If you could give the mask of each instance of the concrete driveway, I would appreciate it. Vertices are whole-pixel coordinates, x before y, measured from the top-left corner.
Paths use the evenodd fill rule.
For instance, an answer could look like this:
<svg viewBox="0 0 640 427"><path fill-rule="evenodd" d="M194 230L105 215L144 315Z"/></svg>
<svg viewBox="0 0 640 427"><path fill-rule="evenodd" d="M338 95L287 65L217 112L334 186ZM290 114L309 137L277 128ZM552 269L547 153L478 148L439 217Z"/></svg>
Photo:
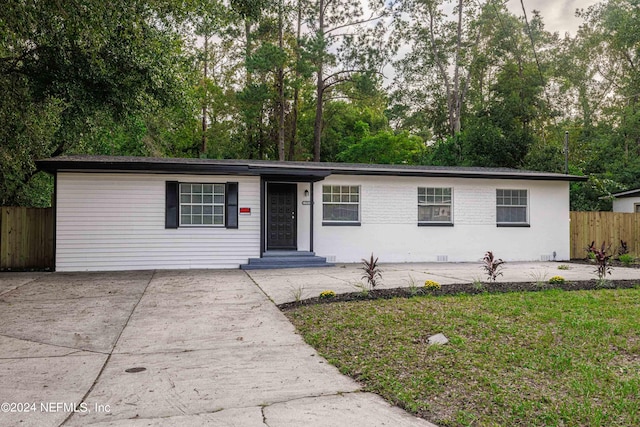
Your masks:
<svg viewBox="0 0 640 427"><path fill-rule="evenodd" d="M432 425L389 405L376 395L363 392L358 384L342 375L302 341L285 317L256 284L252 278L240 270L220 271L157 271L96 273L0 274L0 426L174 426L427 426ZM267 280L274 289L285 275L260 277L264 290ZM294 283L305 284L307 277L316 277L313 269L299 274Z"/></svg>

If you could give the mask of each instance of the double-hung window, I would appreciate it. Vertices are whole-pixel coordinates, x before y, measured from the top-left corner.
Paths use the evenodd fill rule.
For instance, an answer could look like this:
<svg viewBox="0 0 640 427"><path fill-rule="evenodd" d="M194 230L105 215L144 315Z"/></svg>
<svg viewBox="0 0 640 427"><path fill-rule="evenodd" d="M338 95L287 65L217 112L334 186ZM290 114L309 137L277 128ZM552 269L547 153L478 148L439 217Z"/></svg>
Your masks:
<svg viewBox="0 0 640 427"><path fill-rule="evenodd" d="M322 197L323 205L323 225L360 225L360 187L356 186L324 185Z"/></svg>
<svg viewBox="0 0 640 427"><path fill-rule="evenodd" d="M520 189L496 189L496 204L497 226L528 226L528 191Z"/></svg>
<svg viewBox="0 0 640 427"><path fill-rule="evenodd" d="M187 183L180 183L180 226L225 226L225 184Z"/></svg>
<svg viewBox="0 0 640 427"><path fill-rule="evenodd" d="M428 188L418 187L418 225L453 225L452 212L452 188L448 187L426 187Z"/></svg>

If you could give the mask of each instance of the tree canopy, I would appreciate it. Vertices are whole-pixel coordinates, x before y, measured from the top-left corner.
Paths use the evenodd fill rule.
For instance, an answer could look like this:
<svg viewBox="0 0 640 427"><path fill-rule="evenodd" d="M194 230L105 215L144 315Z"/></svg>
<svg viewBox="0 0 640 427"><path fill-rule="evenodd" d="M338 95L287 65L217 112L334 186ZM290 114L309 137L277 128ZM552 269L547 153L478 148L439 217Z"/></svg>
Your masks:
<svg viewBox="0 0 640 427"><path fill-rule="evenodd" d="M563 142L569 136L569 172L589 176L589 182L571 185L572 210L609 209L611 193L640 186L640 8L636 0L606 0L576 14L583 21L576 35L547 32L543 16L536 12L517 17L499 0L400 0L393 2L342 0L123 1L54 2L10 0L0 8L0 188L1 205L47 206L50 202L52 179L36 170L34 160L64 154L94 154L330 161L507 167L559 172L564 170Z"/></svg>

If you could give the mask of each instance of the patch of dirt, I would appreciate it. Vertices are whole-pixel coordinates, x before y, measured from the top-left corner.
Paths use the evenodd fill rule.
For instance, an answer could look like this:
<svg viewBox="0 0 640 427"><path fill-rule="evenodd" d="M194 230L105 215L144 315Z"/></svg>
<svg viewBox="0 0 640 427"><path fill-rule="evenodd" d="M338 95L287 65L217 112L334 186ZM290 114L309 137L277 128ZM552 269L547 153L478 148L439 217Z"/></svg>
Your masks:
<svg viewBox="0 0 640 427"><path fill-rule="evenodd" d="M520 292L532 292L553 289L559 289L567 291L604 289L627 289L640 287L640 280L607 280L605 287L595 279L585 281L568 281L562 284L552 284L544 283L541 287L539 283L525 282L484 283L480 286L471 283L455 284L445 284L438 290L428 290L421 288L414 289L406 288L379 289L371 291L366 295L361 292L355 292L339 294L332 298L322 298L316 297L294 302L283 303L278 305L281 310L286 311L300 306L341 302L398 298L409 298L420 295L431 295L436 296L443 295L493 293Z"/></svg>

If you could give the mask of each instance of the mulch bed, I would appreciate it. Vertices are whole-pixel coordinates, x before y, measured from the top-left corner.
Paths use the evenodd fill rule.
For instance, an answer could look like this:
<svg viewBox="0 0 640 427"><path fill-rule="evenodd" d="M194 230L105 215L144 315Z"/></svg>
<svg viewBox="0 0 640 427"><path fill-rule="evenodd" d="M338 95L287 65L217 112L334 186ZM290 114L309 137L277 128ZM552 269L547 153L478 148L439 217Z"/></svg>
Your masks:
<svg viewBox="0 0 640 427"><path fill-rule="evenodd" d="M617 268L636 268L636 269L640 268L640 264L636 263L626 264L612 258L609 262L609 266ZM565 264L576 264L591 265L596 267L595 261L590 259L573 259Z"/></svg>
<svg viewBox="0 0 640 427"><path fill-rule="evenodd" d="M365 295L361 292L354 292L343 294L338 294L332 298L322 298L317 297L306 299L296 302L290 302L277 305L283 311L290 310L300 306L340 302L398 298L408 298L420 295L429 295L438 296L443 295L493 293L520 292L526 291L530 292L554 289L561 289L567 291L605 289L626 289L640 287L640 280L607 280L604 285L596 280L587 280L585 281L568 281L563 284L543 284L528 282L482 283L482 287L474 283L452 284L445 284L438 290L427 290L420 287L414 289L408 288L377 289Z"/></svg>

